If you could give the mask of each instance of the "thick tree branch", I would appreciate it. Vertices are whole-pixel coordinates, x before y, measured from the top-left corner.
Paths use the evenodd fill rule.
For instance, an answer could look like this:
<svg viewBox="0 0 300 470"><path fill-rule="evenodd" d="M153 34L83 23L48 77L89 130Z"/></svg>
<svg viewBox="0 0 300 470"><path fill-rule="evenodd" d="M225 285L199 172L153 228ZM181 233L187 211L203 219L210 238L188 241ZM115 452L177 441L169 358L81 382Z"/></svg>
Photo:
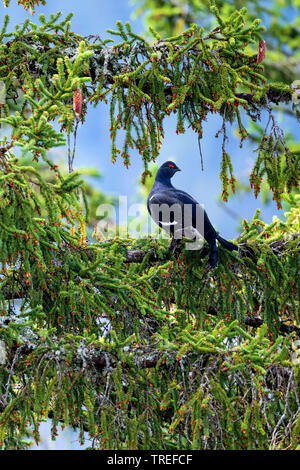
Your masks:
<svg viewBox="0 0 300 470"><path fill-rule="evenodd" d="M131 49L128 60L128 51L124 55L124 50L120 50L112 46L103 45L103 47L94 49L90 64L89 72L94 84L98 81L100 77L104 76L103 86L106 88L115 83L115 77L129 72L133 74L140 64L139 57L147 57L147 50L144 44L135 42L129 45ZM264 105L267 98L270 103L278 104L282 102L288 103L292 98L292 90L289 92L271 88L266 93L257 103L253 99L254 93L235 93L235 97L245 99L249 104ZM74 44L64 44L65 37L57 35L57 39L61 41L60 56L67 56L72 64L77 59L78 53L78 44L80 39L85 39L89 41L94 38L101 41L99 36L91 36L84 38L74 34ZM22 40L25 44L36 49L42 54L51 51L52 47L50 44L38 43L32 40L32 33L30 32L23 36ZM156 53L165 58L169 57L169 47L170 43L160 39L153 47ZM29 61L26 58L26 68L34 78L39 74L40 66L39 62L32 56ZM165 95L167 103L172 101L173 88L170 84L166 83L165 88ZM187 58L191 54L198 55L200 51L196 44L182 54ZM185 49L185 46L173 44L174 53L177 53ZM205 41L215 39L213 31L202 39ZM149 93L149 86L147 80L141 89L144 93ZM218 62L219 66L223 63L218 56L216 51L212 50L211 52ZM6 43L12 47L16 40L14 39ZM203 57L199 62L205 65L207 59ZM21 71L21 67L15 70L17 76ZM54 68L52 72L55 73L58 71ZM126 83L123 83L123 87L127 87ZM218 38L219 42L223 38ZM225 41L229 40L224 38Z"/></svg>
<svg viewBox="0 0 300 470"><path fill-rule="evenodd" d="M243 322L246 326L249 326L254 328L258 328L263 325L264 321L260 318L255 316L249 316L251 315L244 317ZM294 325L287 324L282 321L281 320L279 330L281 333L288 334L295 332L300 338L300 327L298 327ZM215 316L217 316L217 312L213 307L209 307L208 314Z"/></svg>

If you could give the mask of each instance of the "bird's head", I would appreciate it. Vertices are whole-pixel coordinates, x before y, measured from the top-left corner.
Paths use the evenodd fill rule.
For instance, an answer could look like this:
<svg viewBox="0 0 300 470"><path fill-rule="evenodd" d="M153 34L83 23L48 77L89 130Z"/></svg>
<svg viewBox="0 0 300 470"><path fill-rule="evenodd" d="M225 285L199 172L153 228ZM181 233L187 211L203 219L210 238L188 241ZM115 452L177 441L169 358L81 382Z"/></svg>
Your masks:
<svg viewBox="0 0 300 470"><path fill-rule="evenodd" d="M172 178L177 171L181 171L179 167L173 162L171 161L167 161L159 168L156 177L156 179L160 179L161 180L166 179L168 180Z"/></svg>

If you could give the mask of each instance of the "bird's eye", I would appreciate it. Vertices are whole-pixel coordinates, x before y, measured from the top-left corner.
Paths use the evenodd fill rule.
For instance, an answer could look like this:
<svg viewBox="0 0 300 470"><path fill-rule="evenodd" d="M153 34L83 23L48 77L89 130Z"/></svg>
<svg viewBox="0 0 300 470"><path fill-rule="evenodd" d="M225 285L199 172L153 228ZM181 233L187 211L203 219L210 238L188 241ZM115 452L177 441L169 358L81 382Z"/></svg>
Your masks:
<svg viewBox="0 0 300 470"><path fill-rule="evenodd" d="M175 168L175 166L171 164L167 165L172 168Z"/></svg>

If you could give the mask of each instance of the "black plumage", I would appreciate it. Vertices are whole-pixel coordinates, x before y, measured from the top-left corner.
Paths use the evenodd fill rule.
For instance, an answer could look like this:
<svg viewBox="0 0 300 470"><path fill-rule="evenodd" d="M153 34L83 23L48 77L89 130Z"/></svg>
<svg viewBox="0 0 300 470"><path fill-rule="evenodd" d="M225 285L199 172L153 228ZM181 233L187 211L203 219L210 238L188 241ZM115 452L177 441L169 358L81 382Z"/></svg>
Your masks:
<svg viewBox="0 0 300 470"><path fill-rule="evenodd" d="M173 238L182 238L183 235L189 238L199 238L199 235L208 242L210 249L209 261L211 266L215 267L217 263L217 240L229 251L238 250L237 246L221 237L216 231L212 225L205 210L202 207L194 198L187 193L173 187L171 180L175 173L180 170L175 163L171 161L167 161L159 169L156 175L155 181L147 200L147 207L150 214L156 223L161 227L168 231ZM199 220L202 220L201 229L199 229Z"/></svg>

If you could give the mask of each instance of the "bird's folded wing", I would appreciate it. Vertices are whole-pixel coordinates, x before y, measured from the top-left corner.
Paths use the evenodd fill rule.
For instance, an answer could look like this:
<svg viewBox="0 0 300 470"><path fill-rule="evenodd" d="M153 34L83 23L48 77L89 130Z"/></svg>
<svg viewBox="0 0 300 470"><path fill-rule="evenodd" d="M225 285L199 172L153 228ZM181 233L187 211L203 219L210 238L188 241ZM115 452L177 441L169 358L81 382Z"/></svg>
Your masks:
<svg viewBox="0 0 300 470"><path fill-rule="evenodd" d="M178 204L181 206L188 204L194 205L199 203L188 194L179 190L174 189L170 190L161 190L149 195L148 202L149 207L154 204L160 205L162 204L166 204L171 207L173 204Z"/></svg>
<svg viewBox="0 0 300 470"><path fill-rule="evenodd" d="M195 218L197 202L186 193L178 191L174 188L165 190L161 189L149 195L147 207L150 214L157 224L165 228L168 227L174 227L179 228L184 226L187 224L190 226L194 225L196 218ZM187 206L190 206L191 210L187 212Z"/></svg>
<svg viewBox="0 0 300 470"><path fill-rule="evenodd" d="M181 190L175 189L174 192L177 198L181 200L183 204L188 204L195 205L199 204L192 196L185 192Z"/></svg>
<svg viewBox="0 0 300 470"><path fill-rule="evenodd" d="M190 205L192 209L190 213L187 213L187 216L183 223L197 227L200 234L202 234L209 243L214 241L217 236L217 233L210 221L206 212L202 206L191 196L186 192L173 188L170 190L164 190L164 189L157 191L153 194L150 193L147 203L148 210L151 215L156 221L157 215L154 209L154 205L160 206L164 204L170 207L178 204L186 215L186 206ZM189 214L191 217L191 223L188 223ZM172 214L170 221L171 222L175 219ZM179 216L175 216L176 220Z"/></svg>
<svg viewBox="0 0 300 470"><path fill-rule="evenodd" d="M205 232L205 239L209 242L215 239L217 235L217 233L210 221L208 216L205 210L203 204L199 210L200 206L199 203L191 196L185 192L180 190L176 190L177 197L181 199L184 205L190 204L193 206L193 210L197 205L198 213L198 217L200 213L203 217L203 229L200 230L200 234L201 233ZM196 220L194 210L193 213L193 226L195 226ZM201 226L201 221L199 224L199 218L197 225L198 229L200 224Z"/></svg>

